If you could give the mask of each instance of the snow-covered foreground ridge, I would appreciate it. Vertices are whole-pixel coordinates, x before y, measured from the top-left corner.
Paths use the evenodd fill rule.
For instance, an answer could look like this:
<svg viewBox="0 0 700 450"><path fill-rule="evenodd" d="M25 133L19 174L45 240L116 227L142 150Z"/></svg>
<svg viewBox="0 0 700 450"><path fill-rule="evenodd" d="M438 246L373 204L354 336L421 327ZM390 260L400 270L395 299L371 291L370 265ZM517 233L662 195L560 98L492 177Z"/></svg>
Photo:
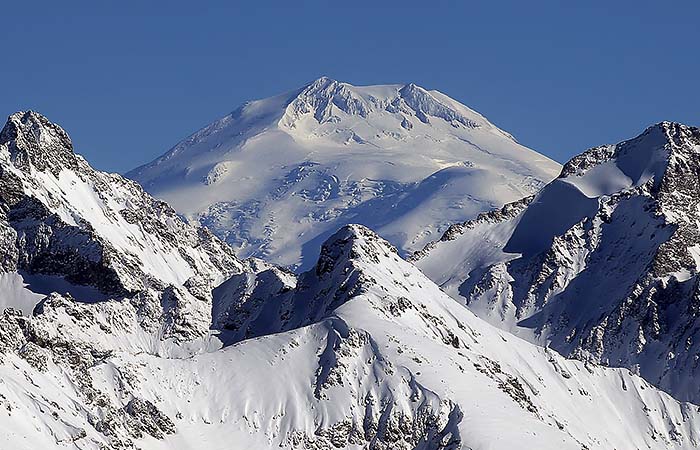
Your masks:
<svg viewBox="0 0 700 450"><path fill-rule="evenodd" d="M0 315L0 448L25 449L319 449L577 449L696 448L700 443L698 406L679 402L628 371L569 360L485 323L445 294L418 269L401 258L394 247L362 225L345 226L324 243L314 268L298 276L256 260L237 261L223 243L202 229L183 224L167 205L152 199L132 181L95 171L74 154L66 133L36 113L14 114L0 135L0 216L3 305L22 306L30 315L9 308ZM51 287L63 292L43 295Z"/></svg>
<svg viewBox="0 0 700 450"><path fill-rule="evenodd" d="M429 91L413 84L358 87L323 77L296 91L248 103L182 141L158 159L127 174L154 195L165 200L190 219L201 222L236 248L240 256L256 256L276 264L307 269L315 263L321 243L341 226L348 223L362 223L377 231L404 252L413 252L440 235L447 226L531 194L559 174L560 165L521 145L478 113L437 91Z"/></svg>
<svg viewBox="0 0 700 450"><path fill-rule="evenodd" d="M502 210L455 227L415 257L416 264L435 282L478 315L496 325L567 355L591 362L627 368L680 399L700 402L700 386L697 381L700 360L699 291L700 231L700 129L666 121L650 127L642 135L616 145L596 147L570 160L560 176L534 197L507 206Z"/></svg>

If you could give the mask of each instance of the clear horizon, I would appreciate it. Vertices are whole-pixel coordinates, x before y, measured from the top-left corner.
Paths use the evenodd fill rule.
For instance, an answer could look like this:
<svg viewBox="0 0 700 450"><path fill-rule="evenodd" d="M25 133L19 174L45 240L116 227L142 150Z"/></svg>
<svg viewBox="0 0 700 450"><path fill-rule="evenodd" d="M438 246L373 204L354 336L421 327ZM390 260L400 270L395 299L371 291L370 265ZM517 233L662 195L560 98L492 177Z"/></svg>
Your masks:
<svg viewBox="0 0 700 450"><path fill-rule="evenodd" d="M547 0L531 6L505 0L486 4L450 4L442 1L428 7L412 2L384 2L379 6L363 2L343 7L314 2L282 7L269 2L244 5L210 2L194 10L189 2L171 2L164 6L135 3L96 5L87 2L14 4L4 6L6 22L0 30L6 63L0 75L5 90L0 100L0 114L6 116L18 110L35 109L65 128L77 149L97 168L122 173L156 158L182 139L245 102L295 89L322 75L357 85L415 83L429 89L436 89L479 112L527 146L561 162L589 147L631 138L653 123L668 120L697 125L699 58L700 27L695 23L700 4L684 0L665 7L648 1L567 5Z"/></svg>

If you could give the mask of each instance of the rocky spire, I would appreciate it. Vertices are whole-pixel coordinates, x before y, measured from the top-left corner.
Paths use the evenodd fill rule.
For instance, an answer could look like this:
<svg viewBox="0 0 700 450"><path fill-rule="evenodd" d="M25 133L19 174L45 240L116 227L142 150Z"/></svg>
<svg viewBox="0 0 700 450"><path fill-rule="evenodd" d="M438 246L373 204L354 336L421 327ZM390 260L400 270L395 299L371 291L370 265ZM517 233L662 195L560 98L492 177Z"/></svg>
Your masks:
<svg viewBox="0 0 700 450"><path fill-rule="evenodd" d="M10 154L11 159L15 166L26 172L31 167L42 172L48 170L56 174L63 168L77 169L76 157L73 151L73 145L67 133L59 126L51 122L44 116L34 111L12 113L0 134L0 147L6 146Z"/></svg>

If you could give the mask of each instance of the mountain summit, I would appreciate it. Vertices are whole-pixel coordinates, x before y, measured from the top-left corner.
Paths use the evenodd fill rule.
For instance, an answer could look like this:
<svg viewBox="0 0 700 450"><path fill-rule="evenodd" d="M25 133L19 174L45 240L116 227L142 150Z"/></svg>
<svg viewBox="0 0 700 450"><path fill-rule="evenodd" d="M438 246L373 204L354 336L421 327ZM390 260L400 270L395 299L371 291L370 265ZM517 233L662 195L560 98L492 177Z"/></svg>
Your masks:
<svg viewBox="0 0 700 450"><path fill-rule="evenodd" d="M430 117L443 119L456 127L462 126L475 128L481 126L485 120L479 120L477 113L457 110L462 109L441 100L424 89L412 83L402 86L377 86L360 88L325 77L321 77L304 88L287 106L283 123L291 128L295 127L295 121L310 113L319 124L329 121L336 122L340 119L334 112L334 108L347 114L368 118L371 113L384 112L402 114L401 126L406 129L412 129L411 116L424 123L430 123ZM382 93L382 88L390 89ZM392 88L397 92L391 92Z"/></svg>
<svg viewBox="0 0 700 450"><path fill-rule="evenodd" d="M154 195L167 201L190 220L202 223L239 250L239 257L256 256L277 264L305 268L312 266L322 242L342 225L359 222L378 231L405 254L436 238L449 224L473 218L479 213L532 194L558 174L560 165L524 147L479 114L438 91L429 91L414 84L355 87L323 76L300 89L263 100L252 101L187 138L158 159L127 174Z"/></svg>

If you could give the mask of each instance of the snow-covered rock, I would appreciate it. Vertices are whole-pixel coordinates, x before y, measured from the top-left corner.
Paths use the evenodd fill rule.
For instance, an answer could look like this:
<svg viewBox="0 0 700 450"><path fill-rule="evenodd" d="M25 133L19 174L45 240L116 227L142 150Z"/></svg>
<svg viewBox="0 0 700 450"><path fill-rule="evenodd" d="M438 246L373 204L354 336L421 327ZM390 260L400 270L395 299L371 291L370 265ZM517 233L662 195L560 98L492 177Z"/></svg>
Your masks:
<svg viewBox="0 0 700 450"><path fill-rule="evenodd" d="M700 358L700 326L698 322L700 225L700 129L664 121L647 129L642 135L620 144L593 148L566 163L560 176L534 197L454 228L441 241L431 244L414 257L416 264L438 284L482 318L537 343L547 345L565 355L618 367L626 367L680 399L700 401L700 389L696 383Z"/></svg>
<svg viewBox="0 0 700 450"><path fill-rule="evenodd" d="M298 90L267 99L249 102L229 115L200 130L151 163L131 171L128 176L140 182L151 194L164 199L188 218L200 222L238 249L239 257L256 256L275 264L308 269L315 262L321 243L345 223L364 223L388 239L404 254L418 249L441 234L449 224L470 219L479 213L532 194L557 175L560 165L526 148L477 113L437 91L429 91L413 84L358 87L323 77Z"/></svg>
<svg viewBox="0 0 700 450"><path fill-rule="evenodd" d="M154 327L162 327L162 336L184 336L207 334L211 320L211 290L229 277L244 270L244 265L238 261L230 247L203 228L186 224L168 205L144 192L138 184L119 175L96 171L81 157L73 152L72 144L65 131L36 112L21 112L12 115L0 133L0 240L2 244L0 259L0 287L4 288L0 307L11 306L28 313L43 296L54 291L70 294L80 300L92 302L108 298L129 299L124 303L135 302L143 325L151 321Z"/></svg>

